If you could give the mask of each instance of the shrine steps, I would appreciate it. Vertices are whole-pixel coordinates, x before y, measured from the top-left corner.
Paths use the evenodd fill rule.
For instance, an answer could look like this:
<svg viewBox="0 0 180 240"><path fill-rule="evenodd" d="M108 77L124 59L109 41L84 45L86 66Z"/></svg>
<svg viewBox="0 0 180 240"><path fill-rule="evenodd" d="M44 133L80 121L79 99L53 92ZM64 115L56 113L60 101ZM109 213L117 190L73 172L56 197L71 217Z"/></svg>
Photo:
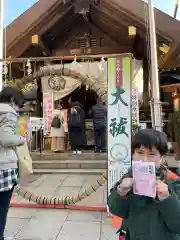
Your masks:
<svg viewBox="0 0 180 240"><path fill-rule="evenodd" d="M54 173L75 174L96 174L98 175L103 173L107 168L107 155L106 153L102 153L98 154L91 152L82 153L81 155L75 155L71 153L57 153L43 152L42 154L35 152L34 154L34 152L30 154L32 155L33 172L36 174L47 174Z"/></svg>
<svg viewBox="0 0 180 240"><path fill-rule="evenodd" d="M35 174L72 174L77 175L75 174L80 175L100 175L106 170L104 169L34 169L33 172Z"/></svg>
<svg viewBox="0 0 180 240"><path fill-rule="evenodd" d="M100 169L107 168L107 161L105 160L49 160L43 161L39 160L41 161L33 161L33 169L72 169L70 168L77 169Z"/></svg>
<svg viewBox="0 0 180 240"><path fill-rule="evenodd" d="M33 160L67 160L77 160L75 159L82 160L107 160L107 153L95 153L91 151L87 151L82 153L83 154L77 155L79 154L73 154L72 152L60 153L53 153L49 151L43 151L42 153L38 152L31 152L31 156Z"/></svg>

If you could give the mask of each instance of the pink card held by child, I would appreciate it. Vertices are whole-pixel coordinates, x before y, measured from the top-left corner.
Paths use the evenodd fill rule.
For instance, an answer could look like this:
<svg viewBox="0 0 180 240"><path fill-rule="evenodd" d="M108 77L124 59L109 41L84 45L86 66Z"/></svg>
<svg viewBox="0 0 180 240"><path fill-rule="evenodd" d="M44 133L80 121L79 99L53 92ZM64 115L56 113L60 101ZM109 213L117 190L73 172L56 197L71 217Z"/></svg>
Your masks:
<svg viewBox="0 0 180 240"><path fill-rule="evenodd" d="M154 198L156 197L156 175L155 164L152 162L133 161L132 164L132 169L134 182L133 189L134 194L146 196Z"/></svg>

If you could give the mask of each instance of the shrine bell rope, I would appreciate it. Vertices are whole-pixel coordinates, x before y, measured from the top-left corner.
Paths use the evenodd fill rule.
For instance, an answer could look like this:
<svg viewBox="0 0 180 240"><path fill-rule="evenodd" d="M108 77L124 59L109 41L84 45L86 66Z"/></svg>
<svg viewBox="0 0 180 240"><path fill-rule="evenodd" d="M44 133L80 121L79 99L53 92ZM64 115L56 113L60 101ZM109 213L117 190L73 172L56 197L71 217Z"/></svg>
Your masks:
<svg viewBox="0 0 180 240"><path fill-rule="evenodd" d="M63 197L55 196L57 197L51 196L46 196L38 195L33 192L30 191L25 188L23 188L19 185L16 186L14 191L15 193L29 201L32 201L38 204L51 205L71 205L76 203L84 199L92 194L98 190L98 188L105 184L106 180L107 182L108 171L106 170L96 182L88 187L88 188L81 193L76 194L78 195L72 196L67 196ZM95 83L91 78L82 76L81 74L69 69L60 67L59 69L50 69L52 68L45 69L41 68L38 72L34 72L33 74L26 76L22 79L22 82L26 84L39 77L44 77L49 76L53 74L59 76L69 76L73 78L78 79L82 82L80 83L86 84L96 92L103 99L105 99L107 95L107 90L98 88Z"/></svg>

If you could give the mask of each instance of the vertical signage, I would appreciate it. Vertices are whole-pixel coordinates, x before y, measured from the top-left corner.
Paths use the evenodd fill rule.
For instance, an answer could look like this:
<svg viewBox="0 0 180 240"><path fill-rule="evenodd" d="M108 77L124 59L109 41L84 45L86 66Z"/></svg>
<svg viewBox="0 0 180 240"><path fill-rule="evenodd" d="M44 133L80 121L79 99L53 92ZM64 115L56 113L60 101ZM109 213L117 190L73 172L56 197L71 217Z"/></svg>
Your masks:
<svg viewBox="0 0 180 240"><path fill-rule="evenodd" d="M52 119L52 115L54 107L53 104L54 106L53 97L53 93L49 92L47 93L43 93L43 118L46 119L47 119L47 129L45 129L46 134L50 131Z"/></svg>
<svg viewBox="0 0 180 240"><path fill-rule="evenodd" d="M139 103L138 94L138 90L137 88L133 88L132 91L132 120L135 124L139 125L140 124L139 119Z"/></svg>
<svg viewBox="0 0 180 240"><path fill-rule="evenodd" d="M131 73L131 63L132 59L131 56L126 55L122 56L112 57L108 58L108 189L110 189L120 178L127 170L131 165L131 97L132 93L131 84L132 80Z"/></svg>

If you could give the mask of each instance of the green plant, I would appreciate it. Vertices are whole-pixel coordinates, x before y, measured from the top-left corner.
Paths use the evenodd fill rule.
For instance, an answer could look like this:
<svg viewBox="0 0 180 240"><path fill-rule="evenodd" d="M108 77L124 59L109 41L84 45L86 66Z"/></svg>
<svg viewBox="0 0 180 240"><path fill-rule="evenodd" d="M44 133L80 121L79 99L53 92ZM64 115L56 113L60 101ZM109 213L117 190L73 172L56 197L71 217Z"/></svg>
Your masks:
<svg viewBox="0 0 180 240"><path fill-rule="evenodd" d="M134 121L132 123L132 133L133 135L141 129L141 126L139 125Z"/></svg>
<svg viewBox="0 0 180 240"><path fill-rule="evenodd" d="M171 137L171 139L173 139L173 135L174 135L176 143L177 142L179 150L180 152L180 110L175 110L174 113L172 113L169 117L169 121L168 128L169 134ZM172 134L173 132L174 134Z"/></svg>

